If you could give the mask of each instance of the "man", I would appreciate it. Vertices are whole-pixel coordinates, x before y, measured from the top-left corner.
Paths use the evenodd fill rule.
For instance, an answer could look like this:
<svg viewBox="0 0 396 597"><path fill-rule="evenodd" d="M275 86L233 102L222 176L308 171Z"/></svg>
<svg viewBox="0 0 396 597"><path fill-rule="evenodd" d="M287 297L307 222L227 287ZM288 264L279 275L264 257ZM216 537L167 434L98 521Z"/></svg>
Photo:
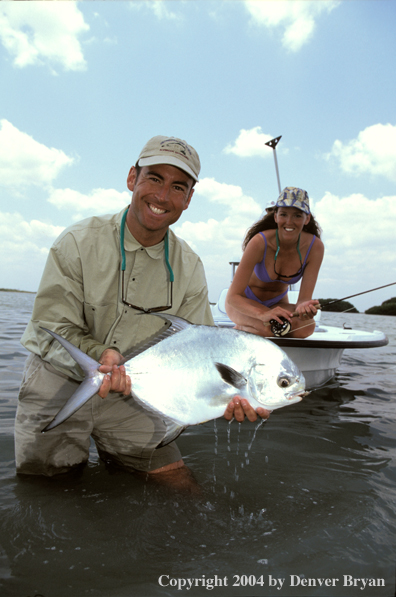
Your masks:
<svg viewBox="0 0 396 597"><path fill-rule="evenodd" d="M22 338L22 343L31 353L27 360L20 392L15 428L16 462L17 473L53 475L66 472L87 461L91 435L102 459L128 469L179 480L188 473L175 442L155 450L166 430L160 417L149 415L131 397L131 382L122 364L122 354L158 331L163 324L158 318L142 314L142 310L163 311L180 316L194 323L213 325L203 267L200 258L169 229L189 206L200 169L200 161L196 150L180 139L158 136L149 140L128 175L127 186L132 193L131 205L117 214L89 218L65 230L55 242L50 252L35 302L31 319ZM55 331L102 364L100 370L106 374L99 392L72 416L58 427L43 434L41 430L46 426L77 388L82 378L81 371L68 354L41 326ZM245 415L252 421L258 417L246 400L234 399L226 409L225 418L243 420ZM264 409L258 409L258 414L266 419L269 413ZM161 379L157 390L161 392Z"/></svg>
<svg viewBox="0 0 396 597"><path fill-rule="evenodd" d="M276 203L275 201L271 200L272 201L268 201L265 208L266 214L270 214L270 213L274 212L275 207Z"/></svg>

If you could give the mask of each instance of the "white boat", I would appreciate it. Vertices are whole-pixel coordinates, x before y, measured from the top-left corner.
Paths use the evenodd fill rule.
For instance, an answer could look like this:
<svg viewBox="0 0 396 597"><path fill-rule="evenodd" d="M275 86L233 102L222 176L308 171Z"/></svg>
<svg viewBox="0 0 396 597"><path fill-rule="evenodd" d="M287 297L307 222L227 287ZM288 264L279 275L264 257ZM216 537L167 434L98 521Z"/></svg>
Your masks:
<svg viewBox="0 0 396 597"><path fill-rule="evenodd" d="M321 311L315 316L316 326L314 333L306 339L301 339L282 337L268 338L282 348L295 363L304 374L306 381L306 388L310 390L320 387L332 378L340 364L344 350L350 348L357 349L383 346L388 344L388 339L384 333L380 331L367 332L348 328L348 327L341 328L320 324ZM229 319L225 309L225 300L228 288L224 288L221 293L218 302L211 306L215 324L220 327L234 327L234 323ZM297 302L298 292L289 290L289 302Z"/></svg>

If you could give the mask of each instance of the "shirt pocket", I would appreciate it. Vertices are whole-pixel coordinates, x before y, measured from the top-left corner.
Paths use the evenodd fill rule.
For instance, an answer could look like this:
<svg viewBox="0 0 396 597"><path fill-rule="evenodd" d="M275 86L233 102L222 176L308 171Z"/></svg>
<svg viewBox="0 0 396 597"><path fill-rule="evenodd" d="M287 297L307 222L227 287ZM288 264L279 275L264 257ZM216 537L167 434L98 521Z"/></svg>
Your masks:
<svg viewBox="0 0 396 597"><path fill-rule="evenodd" d="M112 303L101 305L84 302L83 309L84 307L84 316L89 332L98 342L105 343L110 330L119 316L116 303Z"/></svg>

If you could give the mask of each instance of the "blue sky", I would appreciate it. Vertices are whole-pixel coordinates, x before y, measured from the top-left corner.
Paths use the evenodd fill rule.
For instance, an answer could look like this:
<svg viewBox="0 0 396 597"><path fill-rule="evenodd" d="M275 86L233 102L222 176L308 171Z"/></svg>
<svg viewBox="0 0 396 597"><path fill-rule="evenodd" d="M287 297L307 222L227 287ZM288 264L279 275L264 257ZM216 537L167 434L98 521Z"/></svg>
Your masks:
<svg viewBox="0 0 396 597"><path fill-rule="evenodd" d="M396 213L396 84L394 60L396 53L396 2L385 0L303 1L179 0L106 2L0 2L0 223L1 243L0 286L36 291L50 246L63 228L89 215L116 212L130 202L125 177L147 139L158 134L182 137L198 150L203 168L193 201L173 229L203 257L212 302L230 281L230 261L239 259L245 230L261 215L267 201L277 198L278 191L272 150L263 145L270 138L283 135L277 151L282 186L299 186L308 190L316 217L322 227L326 253L314 297L340 297L396 281L395 233ZM362 310L396 295L396 286L352 301Z"/></svg>

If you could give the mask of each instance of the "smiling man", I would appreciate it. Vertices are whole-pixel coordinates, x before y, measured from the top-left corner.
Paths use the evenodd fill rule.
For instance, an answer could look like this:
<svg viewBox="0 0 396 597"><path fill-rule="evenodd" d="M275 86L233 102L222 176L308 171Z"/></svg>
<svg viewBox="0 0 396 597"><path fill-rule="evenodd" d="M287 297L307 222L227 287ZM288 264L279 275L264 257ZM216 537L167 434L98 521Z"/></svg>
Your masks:
<svg viewBox="0 0 396 597"><path fill-rule="evenodd" d="M148 141L127 177L127 187L132 193L132 203L118 214L89 218L66 229L55 242L50 252L35 302L31 319L22 338L22 343L31 353L27 360L20 392L15 427L16 465L18 473L52 475L66 472L87 462L91 435L103 460L128 469L156 475L156 479L175 484L188 483L189 475L175 442L156 450L165 433L164 423L158 416L150 415L135 402L131 394L131 381L125 372L121 356L158 331L163 324L157 317L142 316L142 312L168 312L198 324L213 325L205 276L201 260L184 241L178 238L169 228L190 205L200 170L200 160L194 148L178 138L157 136ZM81 371L65 351L43 330L42 326L56 332L102 364L101 371L107 374L98 393L59 427L44 433L40 433L75 391L82 379ZM245 415L253 422L258 416L245 400L234 399L227 408L224 417L243 420ZM258 409L259 416L268 417L268 410ZM162 388L158 379L158 392Z"/></svg>

